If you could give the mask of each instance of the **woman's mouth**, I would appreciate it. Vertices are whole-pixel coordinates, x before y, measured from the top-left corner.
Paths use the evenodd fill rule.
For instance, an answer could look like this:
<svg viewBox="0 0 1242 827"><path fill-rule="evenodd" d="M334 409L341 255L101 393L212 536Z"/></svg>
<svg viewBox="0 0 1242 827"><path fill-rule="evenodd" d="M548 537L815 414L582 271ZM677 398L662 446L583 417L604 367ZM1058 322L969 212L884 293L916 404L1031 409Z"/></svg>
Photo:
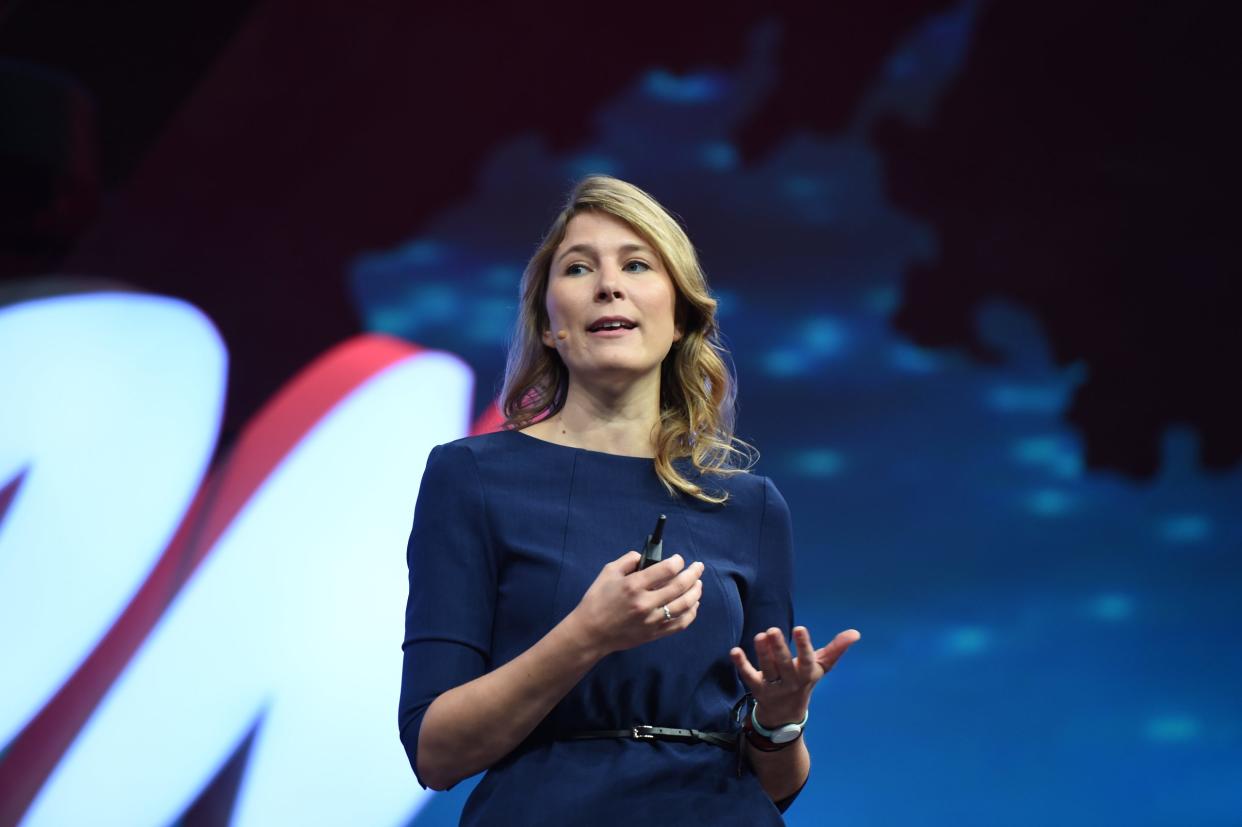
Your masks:
<svg viewBox="0 0 1242 827"><path fill-rule="evenodd" d="M625 336L631 333L633 329L621 327L622 328L610 328L590 330L589 334L594 337L607 338L617 338Z"/></svg>
<svg viewBox="0 0 1242 827"><path fill-rule="evenodd" d="M587 331L590 335L603 338L617 338L625 336L639 325L626 317L605 317L595 321L588 326Z"/></svg>

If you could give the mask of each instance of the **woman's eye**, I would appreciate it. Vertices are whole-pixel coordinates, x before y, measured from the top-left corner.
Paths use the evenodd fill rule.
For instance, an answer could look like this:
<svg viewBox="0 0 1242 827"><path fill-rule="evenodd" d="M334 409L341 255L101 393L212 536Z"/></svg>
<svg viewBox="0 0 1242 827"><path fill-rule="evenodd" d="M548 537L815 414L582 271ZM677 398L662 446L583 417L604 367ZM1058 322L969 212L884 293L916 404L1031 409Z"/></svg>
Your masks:
<svg viewBox="0 0 1242 827"><path fill-rule="evenodd" d="M634 260L629 262L625 265L625 269L629 272L644 272L651 269L649 265L645 262L640 260ZM632 268L639 268L637 269L630 269Z"/></svg>
<svg viewBox="0 0 1242 827"><path fill-rule="evenodd" d="M565 275L582 275L586 270L586 265L582 264L573 264L566 268Z"/></svg>

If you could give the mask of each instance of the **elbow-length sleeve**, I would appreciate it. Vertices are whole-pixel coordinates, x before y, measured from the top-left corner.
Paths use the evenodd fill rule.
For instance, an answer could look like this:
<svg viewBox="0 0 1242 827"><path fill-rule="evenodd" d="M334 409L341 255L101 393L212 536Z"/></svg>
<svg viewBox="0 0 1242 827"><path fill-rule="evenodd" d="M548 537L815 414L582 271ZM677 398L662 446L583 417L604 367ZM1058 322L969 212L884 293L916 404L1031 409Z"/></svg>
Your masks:
<svg viewBox="0 0 1242 827"><path fill-rule="evenodd" d="M793 624L792 588L794 559L791 516L787 503L771 480L764 477L763 509L760 526L755 576L743 600L743 635L740 645L755 664L754 636L772 627L780 628L787 638L791 632Z"/></svg>
<svg viewBox="0 0 1242 827"><path fill-rule="evenodd" d="M479 677L487 670L490 659L493 616L497 592L497 559L488 528L485 497L474 453L464 445L447 444L432 448L420 486L407 550L409 593L406 611L399 713L400 737L418 782L426 788L417 766L418 739L426 710L441 693Z"/></svg>
<svg viewBox="0 0 1242 827"><path fill-rule="evenodd" d="M794 558L791 515L786 501L770 479L764 477L764 499L759 538L756 575L743 605L743 638L741 645L753 664L758 662L755 654L754 639L757 634L773 627L780 628L791 647L794 619L792 593ZM805 786L801 787L791 795L773 803L781 813L785 812Z"/></svg>

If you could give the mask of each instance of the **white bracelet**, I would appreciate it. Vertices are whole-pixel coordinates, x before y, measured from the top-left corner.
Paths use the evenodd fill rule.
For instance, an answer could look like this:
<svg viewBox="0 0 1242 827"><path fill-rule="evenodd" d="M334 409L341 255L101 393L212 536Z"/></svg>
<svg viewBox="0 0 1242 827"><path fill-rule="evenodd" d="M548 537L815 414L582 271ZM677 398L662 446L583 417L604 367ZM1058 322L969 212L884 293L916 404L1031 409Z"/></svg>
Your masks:
<svg viewBox="0 0 1242 827"><path fill-rule="evenodd" d="M809 707L800 722L787 724L769 730L762 726L757 720L756 714L758 706L757 700L752 706L751 716L751 724L756 732L773 743L786 743L795 739L801 734L809 719Z"/></svg>

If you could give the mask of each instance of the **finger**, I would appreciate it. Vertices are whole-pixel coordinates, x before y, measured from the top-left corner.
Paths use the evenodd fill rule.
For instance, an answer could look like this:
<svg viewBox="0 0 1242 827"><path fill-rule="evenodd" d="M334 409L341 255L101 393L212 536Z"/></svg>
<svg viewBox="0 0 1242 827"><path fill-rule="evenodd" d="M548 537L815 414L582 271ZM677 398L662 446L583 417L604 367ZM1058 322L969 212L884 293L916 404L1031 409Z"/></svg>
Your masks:
<svg viewBox="0 0 1242 827"><path fill-rule="evenodd" d="M739 647L734 647L730 652L730 656L744 684L753 692L759 692L763 685L763 675L753 667L744 650Z"/></svg>
<svg viewBox="0 0 1242 827"><path fill-rule="evenodd" d="M679 597L655 608L652 622L662 625L672 623L692 610L696 610L701 598L701 581L697 581L689 590ZM665 615L665 609L669 611Z"/></svg>
<svg viewBox="0 0 1242 827"><path fill-rule="evenodd" d="M636 572L632 575L635 579L635 585L642 589L650 589L658 584L670 579L680 572L685 566L685 562L680 554L675 554L658 563Z"/></svg>
<svg viewBox="0 0 1242 827"><path fill-rule="evenodd" d="M696 561L665 585L651 592L652 598L656 601L657 605L671 602L689 591L700 579L705 568L703 563Z"/></svg>
<svg viewBox="0 0 1242 827"><path fill-rule="evenodd" d="M691 609L701 602L703 590L702 581L697 579L686 592L669 604L671 610L675 614L679 615Z"/></svg>
<svg viewBox="0 0 1242 827"><path fill-rule="evenodd" d="M686 611L680 614L677 618L675 622L679 630L684 629L691 625L697 617L700 605L698 600L689 606Z"/></svg>
<svg viewBox="0 0 1242 827"><path fill-rule="evenodd" d="M634 550L630 550L620 557L615 560L609 565L614 567L623 575L628 575L636 570L639 562L643 558L640 553Z"/></svg>
<svg viewBox="0 0 1242 827"><path fill-rule="evenodd" d="M815 653L815 658L825 672L830 671L844 653L861 638L860 633L850 628L840 633L826 646Z"/></svg>
<svg viewBox="0 0 1242 827"><path fill-rule="evenodd" d="M796 668L789 648L782 631L774 627L769 630L769 639L778 673L782 676L791 677L796 674Z"/></svg>
<svg viewBox="0 0 1242 827"><path fill-rule="evenodd" d="M774 682L781 677L776 665L769 638L769 633L761 632L755 636L755 650L759 667L765 682Z"/></svg>
<svg viewBox="0 0 1242 827"><path fill-rule="evenodd" d="M805 627L799 626L793 630L794 638L798 653L797 664L797 670L803 682L807 683L815 679L815 671L817 664L809 630Z"/></svg>

